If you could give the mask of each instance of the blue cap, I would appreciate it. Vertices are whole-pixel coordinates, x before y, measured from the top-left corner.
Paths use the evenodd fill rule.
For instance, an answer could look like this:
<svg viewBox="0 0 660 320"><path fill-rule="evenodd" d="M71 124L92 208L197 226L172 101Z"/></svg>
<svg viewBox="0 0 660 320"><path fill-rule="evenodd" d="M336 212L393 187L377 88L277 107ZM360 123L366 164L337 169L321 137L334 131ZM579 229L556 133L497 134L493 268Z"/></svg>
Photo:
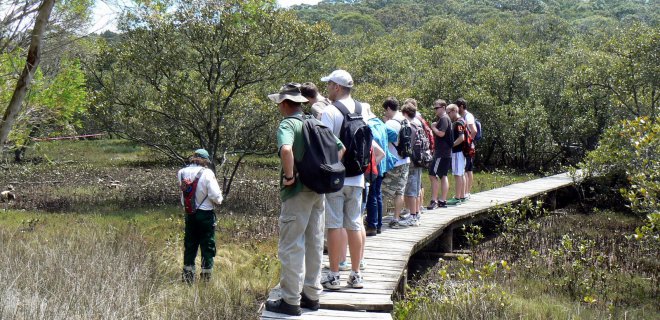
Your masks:
<svg viewBox="0 0 660 320"><path fill-rule="evenodd" d="M198 149L194 151L194 155L200 157L200 158L209 159L209 153L204 149Z"/></svg>

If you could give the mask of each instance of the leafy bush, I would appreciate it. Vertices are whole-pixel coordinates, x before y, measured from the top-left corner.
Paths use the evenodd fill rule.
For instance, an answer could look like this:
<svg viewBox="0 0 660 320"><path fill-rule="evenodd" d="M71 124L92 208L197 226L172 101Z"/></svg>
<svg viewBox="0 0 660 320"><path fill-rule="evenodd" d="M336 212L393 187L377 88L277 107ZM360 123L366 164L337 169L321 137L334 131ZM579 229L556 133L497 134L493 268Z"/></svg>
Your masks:
<svg viewBox="0 0 660 320"><path fill-rule="evenodd" d="M639 215L660 211L660 123L658 118L652 119L645 117L640 117L632 120L625 120L607 130L603 135L597 149L589 153L582 164L583 171L587 178L598 176L605 176L612 185L622 185L618 192L629 205L632 211Z"/></svg>

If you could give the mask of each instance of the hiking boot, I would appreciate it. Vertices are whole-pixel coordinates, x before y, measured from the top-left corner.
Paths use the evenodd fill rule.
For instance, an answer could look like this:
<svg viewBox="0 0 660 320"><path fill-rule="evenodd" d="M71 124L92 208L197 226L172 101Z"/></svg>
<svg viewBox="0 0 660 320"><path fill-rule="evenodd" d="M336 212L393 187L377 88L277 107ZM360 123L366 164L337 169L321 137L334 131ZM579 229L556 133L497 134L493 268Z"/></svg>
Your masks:
<svg viewBox="0 0 660 320"><path fill-rule="evenodd" d="M296 305L292 305L287 303L281 298L278 300L270 300L266 301L266 310L273 312L296 316L300 316L302 313L300 306Z"/></svg>
<svg viewBox="0 0 660 320"><path fill-rule="evenodd" d="M209 272L204 272L200 273L200 279L202 282L206 282L206 283L210 282L211 277L211 273Z"/></svg>
<svg viewBox="0 0 660 320"><path fill-rule="evenodd" d="M350 271L351 269L351 267L350 262L344 261L343 261L339 263L339 270L342 271Z"/></svg>
<svg viewBox="0 0 660 320"><path fill-rule="evenodd" d="M320 305L319 300L313 300L309 298L302 292L301 294L300 307L316 311L320 308Z"/></svg>
<svg viewBox="0 0 660 320"><path fill-rule="evenodd" d="M381 234L382 232L381 228L377 228L376 231L377 234Z"/></svg>
<svg viewBox="0 0 660 320"><path fill-rule="evenodd" d="M428 207L426 208L429 210L433 210L437 208L438 208L438 202L434 200L431 200L431 201Z"/></svg>
<svg viewBox="0 0 660 320"><path fill-rule="evenodd" d="M358 273L354 273L352 272L347 282L350 288L351 287L357 289L362 289L363 287L363 280L362 276Z"/></svg>
<svg viewBox="0 0 660 320"><path fill-rule="evenodd" d="M328 290L339 290L340 288L340 278L337 274L337 276L332 276L329 272L325 277L325 278L321 280L321 283L324 288Z"/></svg>
<svg viewBox="0 0 660 320"><path fill-rule="evenodd" d="M365 231L366 232L366 236L376 236L377 234L377 229L375 228L371 228L367 227Z"/></svg>
<svg viewBox="0 0 660 320"><path fill-rule="evenodd" d="M184 269L182 273L182 282L183 282L190 285L191 284L194 282L195 275L194 270L186 270Z"/></svg>
<svg viewBox="0 0 660 320"><path fill-rule="evenodd" d="M459 199L457 198L453 198L446 201L446 203L447 206L453 206L457 205L461 203Z"/></svg>

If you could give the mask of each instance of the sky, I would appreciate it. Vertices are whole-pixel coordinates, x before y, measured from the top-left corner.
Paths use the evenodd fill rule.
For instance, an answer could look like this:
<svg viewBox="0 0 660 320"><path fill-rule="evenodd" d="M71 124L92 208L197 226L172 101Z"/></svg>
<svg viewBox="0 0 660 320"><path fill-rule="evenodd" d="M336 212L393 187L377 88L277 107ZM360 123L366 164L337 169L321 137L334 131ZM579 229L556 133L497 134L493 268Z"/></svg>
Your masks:
<svg viewBox="0 0 660 320"><path fill-rule="evenodd" d="M96 4L94 8L92 26L89 28L89 32L96 33L102 32L106 30L116 31L116 19L121 10L114 4L119 3L120 5L123 3L127 3L130 1L118 0L105 1L103 0L96 0ZM277 0L278 4L282 7L289 7L298 4L317 4L321 0Z"/></svg>

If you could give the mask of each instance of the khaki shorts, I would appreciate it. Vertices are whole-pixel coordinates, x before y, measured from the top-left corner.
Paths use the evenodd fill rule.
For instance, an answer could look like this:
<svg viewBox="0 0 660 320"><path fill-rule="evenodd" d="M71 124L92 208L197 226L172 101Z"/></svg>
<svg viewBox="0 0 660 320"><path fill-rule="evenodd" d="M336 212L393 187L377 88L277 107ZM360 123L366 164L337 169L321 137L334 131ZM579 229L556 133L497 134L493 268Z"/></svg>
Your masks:
<svg viewBox="0 0 660 320"><path fill-rule="evenodd" d="M386 173L383 179L382 188L382 193L389 197L392 197L398 195L403 196L405 188L408 178L409 168L409 164L404 164L399 166L395 167Z"/></svg>
<svg viewBox="0 0 660 320"><path fill-rule="evenodd" d="M345 228L352 231L358 231L363 228L360 222L361 218L361 204L363 188L354 186L344 186L340 191L326 194L325 215L325 224L327 229Z"/></svg>

